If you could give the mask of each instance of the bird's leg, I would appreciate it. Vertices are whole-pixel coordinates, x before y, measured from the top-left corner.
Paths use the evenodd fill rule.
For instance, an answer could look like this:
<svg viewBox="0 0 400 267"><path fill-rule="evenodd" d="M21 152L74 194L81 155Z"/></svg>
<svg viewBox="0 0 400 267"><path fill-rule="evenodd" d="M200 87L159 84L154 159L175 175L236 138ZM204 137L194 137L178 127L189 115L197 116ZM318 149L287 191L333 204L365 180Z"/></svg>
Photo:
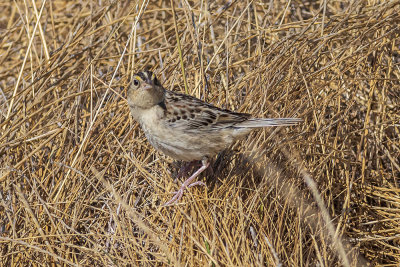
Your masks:
<svg viewBox="0 0 400 267"><path fill-rule="evenodd" d="M175 203L180 200L183 195L184 190L187 188L189 188L196 185L205 185L206 184L200 181L192 182L195 178L201 174L202 172L208 168L210 164L207 158L204 158L202 161L202 166L190 177L181 185L181 187L172 198L171 200L164 204L164 206L167 206L172 204Z"/></svg>
<svg viewBox="0 0 400 267"><path fill-rule="evenodd" d="M184 162L182 166L179 170L174 181L175 182L176 180L186 176L187 172L191 170L192 168L197 166L201 166L199 161L193 161L189 162Z"/></svg>

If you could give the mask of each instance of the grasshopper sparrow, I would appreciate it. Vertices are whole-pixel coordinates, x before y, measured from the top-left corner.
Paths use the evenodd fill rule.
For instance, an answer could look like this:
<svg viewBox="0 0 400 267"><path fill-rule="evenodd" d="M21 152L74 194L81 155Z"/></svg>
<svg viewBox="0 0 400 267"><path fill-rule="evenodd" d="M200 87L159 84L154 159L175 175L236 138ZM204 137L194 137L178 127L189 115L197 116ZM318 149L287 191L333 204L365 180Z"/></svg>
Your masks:
<svg viewBox="0 0 400 267"><path fill-rule="evenodd" d="M288 126L295 125L303 120L296 118L252 118L250 114L233 112L229 110L219 108L188 95L178 93L164 89L154 74L148 70L135 74L127 92L128 102L132 116L141 126L148 140L154 148L175 159L189 162L201 160L203 165L183 183L178 191L165 205L169 205L179 201L185 189L195 185L206 185L200 181L194 182L195 178L209 166L209 158L228 147L236 140L243 137L255 128L274 126Z"/></svg>

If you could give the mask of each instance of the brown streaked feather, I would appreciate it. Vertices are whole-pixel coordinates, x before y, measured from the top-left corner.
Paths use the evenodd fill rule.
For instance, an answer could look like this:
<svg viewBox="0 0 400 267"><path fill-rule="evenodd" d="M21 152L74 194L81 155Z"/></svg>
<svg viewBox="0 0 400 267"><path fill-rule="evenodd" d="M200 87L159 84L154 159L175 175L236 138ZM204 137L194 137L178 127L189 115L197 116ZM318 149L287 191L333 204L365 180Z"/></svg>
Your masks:
<svg viewBox="0 0 400 267"><path fill-rule="evenodd" d="M165 113L165 118L169 126L186 132L195 131L210 131L219 129L232 127L241 122L243 122L250 118L250 114L242 113L238 113L223 109L213 106L194 97L166 90L165 101L166 112Z"/></svg>

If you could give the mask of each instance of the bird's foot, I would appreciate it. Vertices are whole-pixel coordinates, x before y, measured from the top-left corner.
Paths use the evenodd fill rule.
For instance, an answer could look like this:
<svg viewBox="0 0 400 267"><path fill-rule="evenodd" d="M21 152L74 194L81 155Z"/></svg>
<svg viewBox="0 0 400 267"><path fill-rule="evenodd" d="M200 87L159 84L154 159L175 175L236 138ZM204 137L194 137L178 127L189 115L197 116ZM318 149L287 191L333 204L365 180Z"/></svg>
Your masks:
<svg viewBox="0 0 400 267"><path fill-rule="evenodd" d="M185 189L188 188L198 185L202 185L206 186L207 185L203 182L199 181L193 181L198 175L206 169L208 168L209 164L208 159L207 161L206 159L202 161L202 167L200 168L190 177L181 185L180 189L176 192L174 192L175 194L170 201L166 202L163 206L168 206L177 202L182 198L183 194Z"/></svg>
<svg viewBox="0 0 400 267"><path fill-rule="evenodd" d="M163 206L169 206L169 205L177 203L182 197L185 190L186 189L197 185L201 185L205 186L207 185L203 182L201 181L197 181L192 183L188 185L187 185L184 183L182 184L180 189L177 191L172 193L176 194L172 197L172 199L165 203Z"/></svg>

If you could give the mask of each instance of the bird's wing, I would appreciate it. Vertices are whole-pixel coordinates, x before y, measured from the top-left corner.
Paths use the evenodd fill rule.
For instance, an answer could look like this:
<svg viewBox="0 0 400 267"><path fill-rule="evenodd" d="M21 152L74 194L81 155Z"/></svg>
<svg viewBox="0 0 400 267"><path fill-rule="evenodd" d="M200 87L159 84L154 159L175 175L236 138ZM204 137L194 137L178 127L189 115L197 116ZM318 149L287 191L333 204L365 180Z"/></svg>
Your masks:
<svg viewBox="0 0 400 267"><path fill-rule="evenodd" d="M167 90L164 103L165 113L165 120L170 127L185 131L209 131L233 127L237 124L245 121L250 118L250 114L242 113L237 113L216 107L191 96L177 93Z"/></svg>

